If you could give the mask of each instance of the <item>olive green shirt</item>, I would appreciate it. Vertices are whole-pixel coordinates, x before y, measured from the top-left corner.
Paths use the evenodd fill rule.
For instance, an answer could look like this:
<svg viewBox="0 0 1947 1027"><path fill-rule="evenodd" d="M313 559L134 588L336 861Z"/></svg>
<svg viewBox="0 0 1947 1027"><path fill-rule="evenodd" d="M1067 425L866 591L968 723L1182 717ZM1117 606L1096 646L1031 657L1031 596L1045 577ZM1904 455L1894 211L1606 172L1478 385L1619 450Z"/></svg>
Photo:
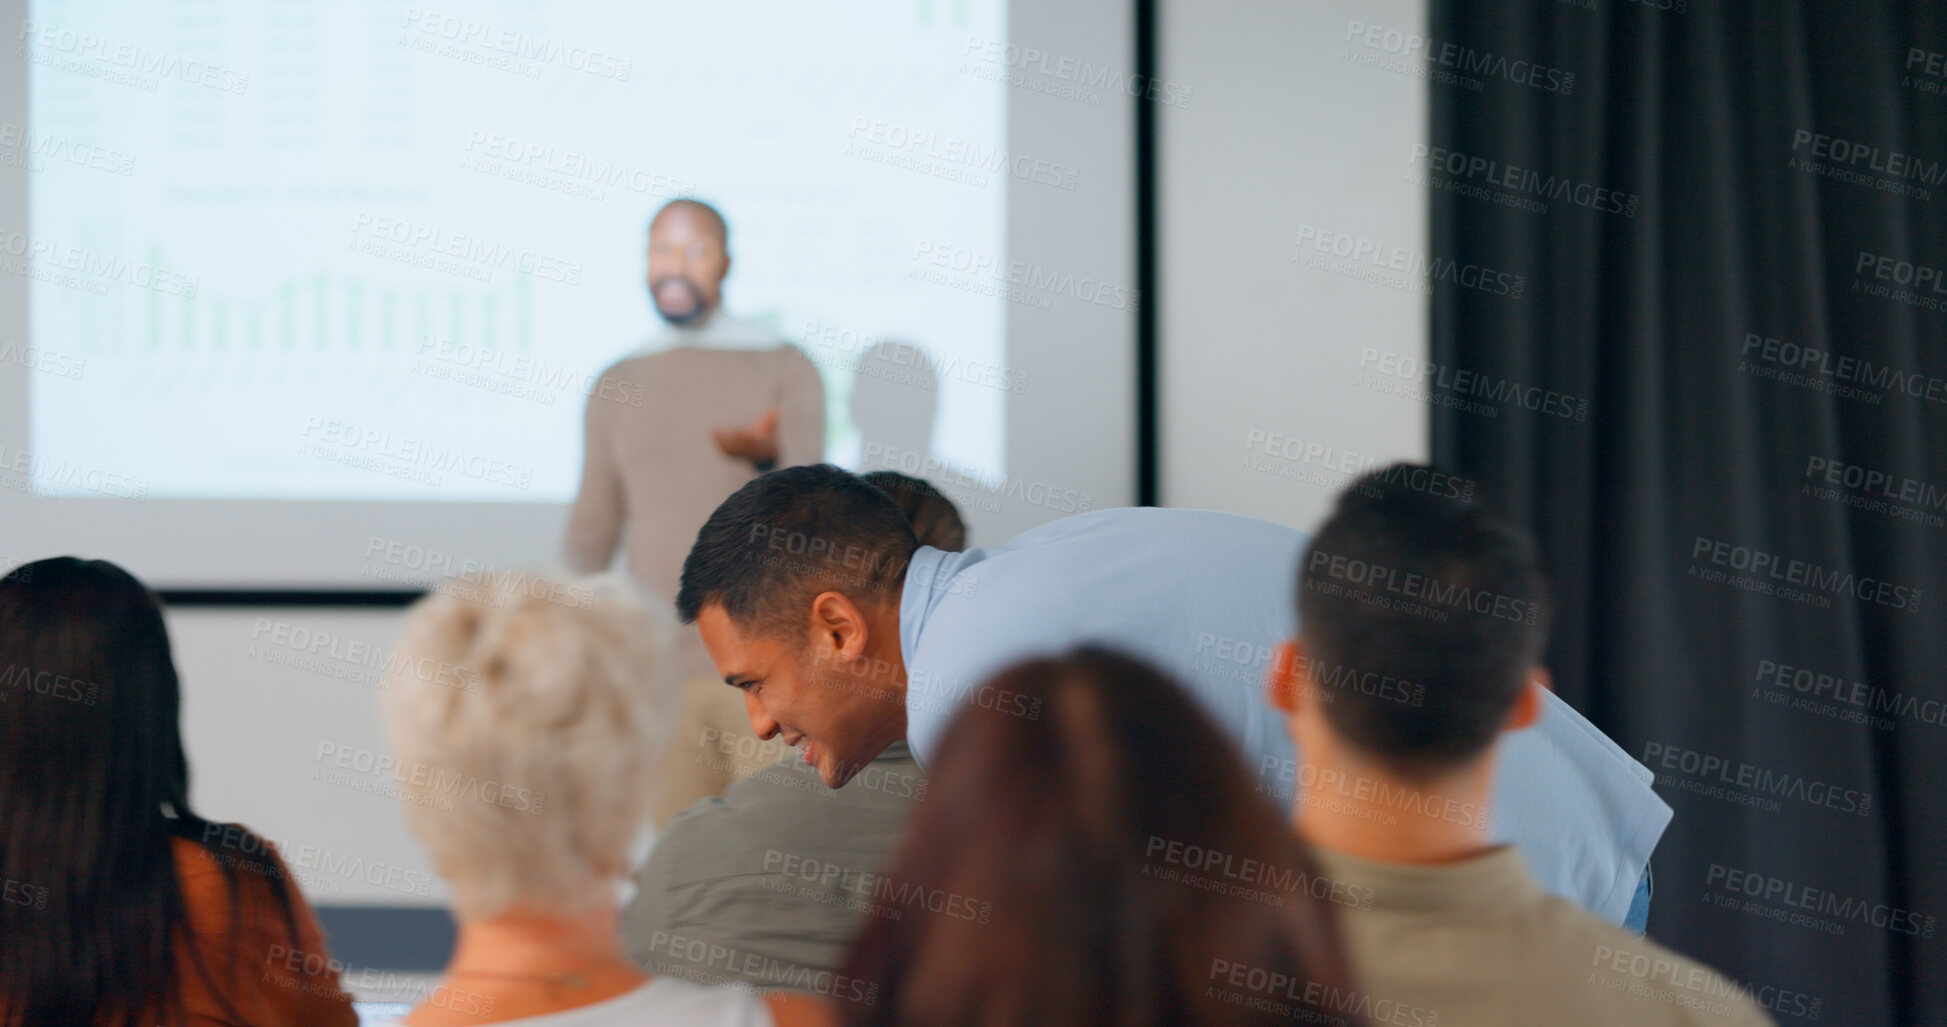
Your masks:
<svg viewBox="0 0 1947 1027"><path fill-rule="evenodd" d="M1353 995L1326 996L1325 1008L1376 1025L1414 1027L1508 1027L1708 1025L1712 1027L1747 1027L1772 1023L1744 989L1705 966L1595 917L1539 888L1516 849L1504 846L1477 858L1443 865L1380 863L1326 850L1314 850L1325 873L1355 898L1336 907L1350 947L1357 981Z"/></svg>
<svg viewBox="0 0 1947 1027"><path fill-rule="evenodd" d="M895 743L839 790L827 789L797 751L682 812L662 831L636 880L637 894L622 916L625 942L632 959L645 971L714 984L744 982L757 987L824 992L866 917L903 915L882 875L914 803L925 799L926 778L903 741Z"/></svg>

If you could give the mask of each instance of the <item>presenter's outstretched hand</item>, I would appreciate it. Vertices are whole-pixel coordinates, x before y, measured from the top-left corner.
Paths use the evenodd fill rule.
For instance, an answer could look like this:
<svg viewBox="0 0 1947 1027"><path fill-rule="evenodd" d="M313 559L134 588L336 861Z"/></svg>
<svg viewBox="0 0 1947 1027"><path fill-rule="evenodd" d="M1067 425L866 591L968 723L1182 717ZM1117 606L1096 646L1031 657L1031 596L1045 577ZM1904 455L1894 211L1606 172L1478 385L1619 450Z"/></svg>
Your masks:
<svg viewBox="0 0 1947 1027"><path fill-rule="evenodd" d="M773 406L749 426L718 429L712 430L712 436L719 449L727 456L748 460L763 470L775 465L779 454L777 433L780 412Z"/></svg>

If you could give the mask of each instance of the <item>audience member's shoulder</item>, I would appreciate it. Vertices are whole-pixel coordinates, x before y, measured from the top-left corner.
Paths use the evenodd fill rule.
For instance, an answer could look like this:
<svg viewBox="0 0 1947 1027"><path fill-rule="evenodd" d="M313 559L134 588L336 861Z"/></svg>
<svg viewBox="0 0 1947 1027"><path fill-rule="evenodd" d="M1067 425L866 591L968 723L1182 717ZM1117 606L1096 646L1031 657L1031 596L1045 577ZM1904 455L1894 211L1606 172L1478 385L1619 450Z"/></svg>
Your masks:
<svg viewBox="0 0 1947 1027"><path fill-rule="evenodd" d="M724 859L742 853L770 838L791 834L808 812L797 798L807 793L789 788L788 769L775 764L729 785L720 796L702 799L675 816L659 835L651 856L685 877L690 872L714 877L722 872Z"/></svg>
<svg viewBox="0 0 1947 1027"><path fill-rule="evenodd" d="M171 839L171 847L179 878L186 888L207 886L209 882L239 875L250 878L280 881L284 873L284 864L272 842L240 825L211 823L206 829L203 840L179 835Z"/></svg>
<svg viewBox="0 0 1947 1027"><path fill-rule="evenodd" d="M188 837L176 836L171 839L171 849L180 877L186 880L221 873L218 854Z"/></svg>
<svg viewBox="0 0 1947 1027"><path fill-rule="evenodd" d="M767 845L798 845L806 836L819 837L838 827L857 833L876 828L895 831L903 806L925 797L925 776L902 740L861 770L842 790L826 789L814 771L801 765L799 753L791 752L772 765L730 784L720 796L699 801L672 819L658 837L650 859L659 860L679 878L695 875L721 877L728 861L752 853L762 853ZM885 817L861 822L874 809L884 810Z"/></svg>
<svg viewBox="0 0 1947 1027"><path fill-rule="evenodd" d="M233 922L242 922L252 930L283 930L285 905L289 904L295 910L304 904L303 894L271 842L237 825L211 824L206 842L178 836L172 839L172 852L191 929L204 937L228 932Z"/></svg>
<svg viewBox="0 0 1947 1027"><path fill-rule="evenodd" d="M1548 978L1562 1006L1585 1008L1593 1013L1583 1022L1640 1025L1709 1025L1713 1027L1743 1027L1773 1023L1740 983L1693 959L1599 919L1567 901L1551 896L1527 912L1536 920L1534 928L1550 941L1546 948L1557 964Z"/></svg>

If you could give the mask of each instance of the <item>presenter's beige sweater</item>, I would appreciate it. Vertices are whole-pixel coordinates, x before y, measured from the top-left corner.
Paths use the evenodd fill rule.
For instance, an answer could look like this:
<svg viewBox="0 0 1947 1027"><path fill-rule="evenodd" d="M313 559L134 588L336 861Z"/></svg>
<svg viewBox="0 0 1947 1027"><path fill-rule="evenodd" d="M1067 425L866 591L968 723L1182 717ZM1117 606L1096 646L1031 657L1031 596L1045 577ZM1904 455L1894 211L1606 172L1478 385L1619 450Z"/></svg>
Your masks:
<svg viewBox="0 0 1947 1027"><path fill-rule="evenodd" d="M712 429L749 426L771 407L779 409L779 467L818 462L823 458L825 427L824 393L817 369L799 349L783 343L772 349L678 348L622 360L605 371L586 404L584 465L579 493L570 513L563 559L574 570L588 574L607 568L619 543L625 550L629 571L653 601L674 602L683 562L700 528L721 501L757 475L751 462L722 454L710 436ZM693 629L680 632L686 672L709 672Z"/></svg>

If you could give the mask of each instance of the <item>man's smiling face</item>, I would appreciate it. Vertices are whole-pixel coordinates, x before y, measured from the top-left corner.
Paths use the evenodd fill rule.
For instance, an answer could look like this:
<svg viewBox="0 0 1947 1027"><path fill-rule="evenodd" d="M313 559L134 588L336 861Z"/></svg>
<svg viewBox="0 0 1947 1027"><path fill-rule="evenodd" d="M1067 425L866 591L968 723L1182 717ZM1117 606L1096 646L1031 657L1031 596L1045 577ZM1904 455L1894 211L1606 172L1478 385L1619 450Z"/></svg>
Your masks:
<svg viewBox="0 0 1947 1027"><path fill-rule="evenodd" d="M839 788L891 743L905 736L903 694L888 687L872 673L874 660L858 658L826 632L806 628L802 635L748 629L736 623L720 604L711 603L700 609L695 624L716 667L727 683L742 690L753 731L760 740L779 735L788 746L804 745L804 761L815 768L827 787Z"/></svg>

